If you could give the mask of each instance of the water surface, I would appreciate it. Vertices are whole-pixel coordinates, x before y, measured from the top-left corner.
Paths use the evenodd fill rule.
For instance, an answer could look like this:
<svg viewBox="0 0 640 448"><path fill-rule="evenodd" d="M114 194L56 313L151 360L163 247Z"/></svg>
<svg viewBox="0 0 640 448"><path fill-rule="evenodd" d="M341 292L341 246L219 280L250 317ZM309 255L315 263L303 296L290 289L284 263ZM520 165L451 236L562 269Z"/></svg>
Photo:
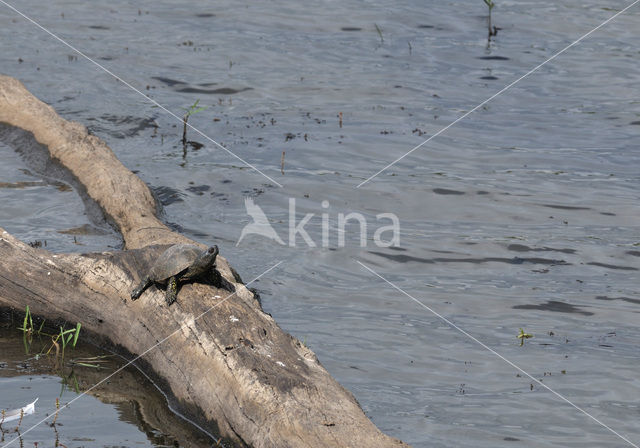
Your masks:
<svg viewBox="0 0 640 448"><path fill-rule="evenodd" d="M384 431L417 447L579 447L627 446L624 441L357 264L363 263L619 433L639 444L638 416L639 256L638 217L640 103L635 83L639 77L636 6L360 188L358 184L627 5L623 2L496 2L493 23L503 29L489 46L486 39L486 7L482 1L461 1L227 2L216 3L155 1L95 3L26 0L19 7L30 16L178 115L197 100L209 109L190 117L193 125L282 184L282 189L192 131L188 138L205 146L183 152L181 123L6 8L0 6L0 71L16 77L67 119L80 121L112 147L120 159L152 187L164 205L164 219L183 233L206 244L216 243L247 282L281 259L283 266L256 283L266 308L284 329L311 346L328 370L355 395L369 417ZM96 225L83 217L81 200L49 183L1 189L0 224L24 240L46 240L51 251L80 251L118 244L117 237L77 236L60 230ZM298 222L306 213L315 213L306 228L316 247L310 247L299 238L294 248L254 235L235 246L243 226L250 222L243 203L247 195L260 205L280 236L288 243L289 198L295 198ZM402 224L399 248L360 247L355 227L348 230L346 247L338 247L337 215L356 211L366 215L371 239L378 213L396 213ZM3 182L40 182L10 149L0 151ZM329 214L329 248L322 248L322 213ZM520 328L535 336L521 347L516 337Z"/></svg>

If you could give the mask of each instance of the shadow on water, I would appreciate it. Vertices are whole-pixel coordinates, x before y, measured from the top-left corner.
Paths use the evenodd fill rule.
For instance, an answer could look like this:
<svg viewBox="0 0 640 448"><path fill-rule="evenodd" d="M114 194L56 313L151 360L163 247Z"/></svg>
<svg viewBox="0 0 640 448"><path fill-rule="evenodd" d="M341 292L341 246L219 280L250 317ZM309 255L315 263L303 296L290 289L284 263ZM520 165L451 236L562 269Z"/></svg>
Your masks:
<svg viewBox="0 0 640 448"><path fill-rule="evenodd" d="M148 129L157 129L156 117L146 118L130 116L121 116L110 114L104 114L97 118L88 118L86 125L89 131L95 134L106 134L114 138L123 139L133 137Z"/></svg>
<svg viewBox="0 0 640 448"><path fill-rule="evenodd" d="M532 304L522 305L516 305L512 307L513 309L532 310L550 311L553 312L568 313L579 314L585 316L591 316L595 313L581 310L580 308L573 305L558 301L551 300L541 304L536 305Z"/></svg>
<svg viewBox="0 0 640 448"><path fill-rule="evenodd" d="M537 248L532 248L528 246L520 244L510 244L507 248L508 250L518 252L559 252L567 254L575 254L577 250L573 249L559 249L547 247Z"/></svg>
<svg viewBox="0 0 640 448"><path fill-rule="evenodd" d="M202 83L197 86L192 86L185 82L165 77L156 76L151 78L163 83L167 86L180 93L194 93L208 95L231 95L251 90L251 87L237 88L223 87L212 89L202 88L208 86L218 84L216 83Z"/></svg>
<svg viewBox="0 0 640 448"><path fill-rule="evenodd" d="M563 260L529 257L528 258L516 257L511 258L499 257L469 258L446 258L442 257L430 258L424 258L401 254L396 255L375 251L369 251L369 253L400 263L415 262L428 264L445 263L470 263L474 264L493 263L503 263L515 265L528 264L557 265L571 265Z"/></svg>
<svg viewBox="0 0 640 448"><path fill-rule="evenodd" d="M638 305L640 305L640 299L636 299L627 297L615 297L601 296L597 296L595 300L612 301L618 300L621 301Z"/></svg>

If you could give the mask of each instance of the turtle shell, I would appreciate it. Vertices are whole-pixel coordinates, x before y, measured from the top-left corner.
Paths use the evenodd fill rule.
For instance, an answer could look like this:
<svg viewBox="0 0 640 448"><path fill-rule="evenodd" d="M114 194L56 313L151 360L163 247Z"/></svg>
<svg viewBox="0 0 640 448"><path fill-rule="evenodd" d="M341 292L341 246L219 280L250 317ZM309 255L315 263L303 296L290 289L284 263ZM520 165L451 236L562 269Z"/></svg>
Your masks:
<svg viewBox="0 0 640 448"><path fill-rule="evenodd" d="M188 244L178 244L171 247L164 251L155 262L149 274L151 279L156 282L162 282L173 276L176 276L188 268L199 257L203 254L203 250L197 246Z"/></svg>

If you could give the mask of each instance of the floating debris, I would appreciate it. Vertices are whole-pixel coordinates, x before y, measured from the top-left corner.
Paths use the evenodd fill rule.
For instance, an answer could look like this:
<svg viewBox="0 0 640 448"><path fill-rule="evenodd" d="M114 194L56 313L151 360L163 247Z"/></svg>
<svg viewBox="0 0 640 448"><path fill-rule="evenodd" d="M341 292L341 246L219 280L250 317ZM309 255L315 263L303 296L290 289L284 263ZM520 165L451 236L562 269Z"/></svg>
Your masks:
<svg viewBox="0 0 640 448"><path fill-rule="evenodd" d="M21 408L16 409L7 411L3 410L1 411L0 420L0 424L3 423L22 419L23 416L34 414L35 410L35 403L39 400L36 398L33 402Z"/></svg>

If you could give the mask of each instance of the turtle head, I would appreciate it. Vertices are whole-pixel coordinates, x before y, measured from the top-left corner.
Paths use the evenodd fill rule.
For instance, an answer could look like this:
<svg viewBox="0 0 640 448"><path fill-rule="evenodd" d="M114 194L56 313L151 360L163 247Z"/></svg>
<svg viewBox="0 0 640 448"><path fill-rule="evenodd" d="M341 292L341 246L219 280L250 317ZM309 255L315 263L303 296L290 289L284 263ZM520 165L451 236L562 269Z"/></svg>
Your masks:
<svg viewBox="0 0 640 448"><path fill-rule="evenodd" d="M215 261L217 256L219 252L218 247L215 245L203 252L192 264L185 275L186 278L191 278L199 276L203 274L210 269L215 267Z"/></svg>
<svg viewBox="0 0 640 448"><path fill-rule="evenodd" d="M204 252L200 258L201 263L207 267L211 267L215 265L215 261L218 254L219 254L219 250L217 245L215 245L210 247Z"/></svg>

